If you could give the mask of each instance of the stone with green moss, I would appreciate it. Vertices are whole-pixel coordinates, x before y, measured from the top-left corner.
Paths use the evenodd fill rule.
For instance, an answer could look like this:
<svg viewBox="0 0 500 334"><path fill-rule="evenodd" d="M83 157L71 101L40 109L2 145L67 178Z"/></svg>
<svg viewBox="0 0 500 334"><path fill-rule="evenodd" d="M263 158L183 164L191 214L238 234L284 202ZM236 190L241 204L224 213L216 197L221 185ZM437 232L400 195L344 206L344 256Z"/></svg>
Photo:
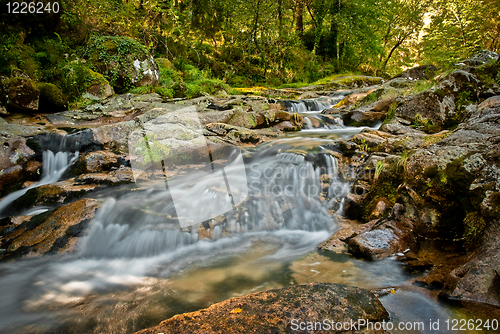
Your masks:
<svg viewBox="0 0 500 334"><path fill-rule="evenodd" d="M57 86L51 83L38 83L38 87L40 91L40 104L39 109L46 111L52 111L54 112L66 109L68 105L68 99Z"/></svg>
<svg viewBox="0 0 500 334"><path fill-rule="evenodd" d="M40 91L36 84L33 80L21 77L15 77L3 81L2 85L7 94L7 104L12 107L18 109L28 111L37 111L39 106Z"/></svg>
<svg viewBox="0 0 500 334"><path fill-rule="evenodd" d="M119 90L123 90L147 85L154 86L158 84L160 74L158 66L145 47L133 39L126 37L104 36L92 36L88 43L89 57L92 68L106 77L113 87Z"/></svg>

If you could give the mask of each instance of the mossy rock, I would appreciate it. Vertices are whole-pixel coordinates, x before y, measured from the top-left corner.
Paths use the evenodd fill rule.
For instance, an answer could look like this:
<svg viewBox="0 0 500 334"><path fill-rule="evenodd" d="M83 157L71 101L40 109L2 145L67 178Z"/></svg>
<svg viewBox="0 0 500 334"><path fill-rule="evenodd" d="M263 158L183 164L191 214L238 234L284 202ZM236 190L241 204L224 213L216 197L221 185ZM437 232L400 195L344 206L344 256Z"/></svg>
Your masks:
<svg viewBox="0 0 500 334"><path fill-rule="evenodd" d="M468 249L473 249L480 245L480 240L482 236L486 226L486 222L482 216L479 212L472 212L467 214L464 220L464 228L465 230L463 236L465 247Z"/></svg>
<svg viewBox="0 0 500 334"><path fill-rule="evenodd" d="M82 62L74 62L64 67L66 74L61 83L65 90L74 99L79 99L84 93L89 93L99 98L103 98L108 97L114 94L114 92L108 80L101 74L92 70Z"/></svg>
<svg viewBox="0 0 500 334"><path fill-rule="evenodd" d="M2 84L7 92L8 101L8 105L14 108L27 111L37 111L39 106L40 91L36 84L33 80L25 78L19 77L15 77L4 81L3 80Z"/></svg>
<svg viewBox="0 0 500 334"><path fill-rule="evenodd" d="M157 63L159 68L162 69L168 69L175 70L175 68L173 64L166 58L159 58L155 59L156 63Z"/></svg>
<svg viewBox="0 0 500 334"><path fill-rule="evenodd" d="M114 88L122 91L130 88L144 86L157 86L160 75L158 66L145 47L133 39L126 37L104 36L92 36L88 44L90 66L95 70L105 76Z"/></svg>
<svg viewBox="0 0 500 334"><path fill-rule="evenodd" d="M51 83L38 83L38 87L40 91L40 104L39 109L43 111L52 111L54 112L64 110L68 107L68 99L57 86Z"/></svg>

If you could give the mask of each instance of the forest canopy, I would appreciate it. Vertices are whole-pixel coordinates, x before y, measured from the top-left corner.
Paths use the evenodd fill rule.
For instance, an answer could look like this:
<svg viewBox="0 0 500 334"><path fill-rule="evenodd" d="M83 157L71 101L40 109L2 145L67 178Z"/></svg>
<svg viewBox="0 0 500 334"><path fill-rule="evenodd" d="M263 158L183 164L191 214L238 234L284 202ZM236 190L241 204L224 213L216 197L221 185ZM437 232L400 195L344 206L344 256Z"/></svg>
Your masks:
<svg viewBox="0 0 500 334"><path fill-rule="evenodd" d="M60 0L60 12L37 15L9 14L3 8L0 26L1 58L0 73L10 75L13 69L20 69L38 81L53 82L60 86L66 85L57 71L72 62L88 58L90 39L101 36L128 37L143 45L154 58L168 59L178 70L185 71L190 66L202 71L203 76L217 78L234 86L262 84L275 85L311 82L332 74L353 71L388 77L410 67L430 63L444 67L482 49L500 50L500 2L495 0L71 0Z"/></svg>

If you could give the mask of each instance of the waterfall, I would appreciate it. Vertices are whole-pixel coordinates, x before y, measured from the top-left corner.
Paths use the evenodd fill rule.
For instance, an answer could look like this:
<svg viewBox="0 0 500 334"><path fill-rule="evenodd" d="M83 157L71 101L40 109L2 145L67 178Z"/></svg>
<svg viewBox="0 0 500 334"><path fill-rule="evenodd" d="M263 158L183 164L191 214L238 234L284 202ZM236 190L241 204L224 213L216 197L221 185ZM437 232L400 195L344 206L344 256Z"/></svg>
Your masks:
<svg viewBox="0 0 500 334"><path fill-rule="evenodd" d="M306 122L307 126L306 130L307 129L312 129L313 127L311 120L310 121L309 117L305 116L307 117L304 117L304 121Z"/></svg>
<svg viewBox="0 0 500 334"><path fill-rule="evenodd" d="M340 94L339 95L329 96L330 97L323 96L318 98L310 99L304 99L298 101L288 100L282 101L287 110L296 113L317 113L329 108L335 105L344 98L344 95Z"/></svg>
<svg viewBox="0 0 500 334"><path fill-rule="evenodd" d="M318 154L318 159L309 162L303 155L288 152L278 153L273 154L265 153L256 155L245 162L246 172L246 180L239 180L248 184L248 197L234 210L227 212L223 215L197 225L181 228L177 219L170 191L153 189L126 194L121 198L108 200L98 213L87 236L81 240L80 255L87 258L131 258L148 257L171 252L198 243L202 238L216 240L237 235L283 230L318 231L331 231L335 225L328 211L330 206L329 198L320 201L320 197L337 196L335 192L323 183L321 175L326 174L338 184L342 183L338 175L337 160L328 154ZM197 191L198 187L191 187L184 195L189 197L189 191ZM191 205L196 207L202 204L194 199ZM198 194L191 194L193 199L199 198ZM231 170L226 170L227 175L231 175Z"/></svg>
<svg viewBox="0 0 500 334"><path fill-rule="evenodd" d="M29 190L39 186L57 182L70 164L71 165L78 157L79 152L72 153L68 152L59 152L55 153L49 150L43 152L43 175L40 181L37 182L26 188L14 192L3 198L0 202L0 214L13 202L25 194Z"/></svg>

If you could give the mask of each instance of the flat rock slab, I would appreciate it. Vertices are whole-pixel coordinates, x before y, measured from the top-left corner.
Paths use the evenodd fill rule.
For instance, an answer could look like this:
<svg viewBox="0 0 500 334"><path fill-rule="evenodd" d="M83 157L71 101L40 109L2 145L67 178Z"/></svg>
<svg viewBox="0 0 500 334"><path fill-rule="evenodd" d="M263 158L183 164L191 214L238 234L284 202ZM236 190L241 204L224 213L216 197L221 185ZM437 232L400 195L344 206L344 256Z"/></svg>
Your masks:
<svg viewBox="0 0 500 334"><path fill-rule="evenodd" d="M234 298L215 304L206 309L184 314L177 315L162 322L159 326L136 332L143 334L172 333L277 333L292 333L296 326L292 326L291 320L295 319L299 322L321 322L325 319L337 322L355 322L359 319L364 319L372 322L381 321L389 315L378 299L370 292L360 288L328 283L311 283L255 293L246 296ZM307 333L315 331L304 330L300 333ZM327 332L336 333L336 330ZM341 331L345 333L352 331Z"/></svg>

